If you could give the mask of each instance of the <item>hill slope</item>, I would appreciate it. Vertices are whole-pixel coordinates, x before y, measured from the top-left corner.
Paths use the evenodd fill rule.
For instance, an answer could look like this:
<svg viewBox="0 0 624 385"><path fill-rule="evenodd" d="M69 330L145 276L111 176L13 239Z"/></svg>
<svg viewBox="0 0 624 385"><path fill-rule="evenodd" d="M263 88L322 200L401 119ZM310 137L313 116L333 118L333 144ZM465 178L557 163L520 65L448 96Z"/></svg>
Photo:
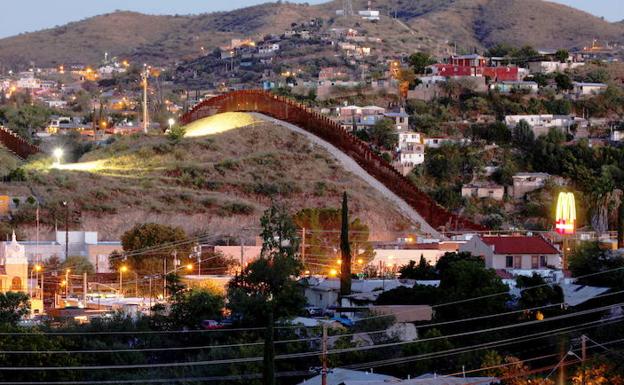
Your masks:
<svg viewBox="0 0 624 385"><path fill-rule="evenodd" d="M374 230L374 238L393 239L390 232L408 229L410 225L396 207L360 178L345 171L335 159L321 147L314 145L301 135L242 113L229 113L211 118L203 124L214 129L199 136L184 139L175 145L163 137L128 137L120 139L110 146L87 153L79 163L64 165L61 170L51 170L44 163L35 161L28 166L28 185L43 203L42 217L52 226L61 200L70 199L77 225L84 229L97 229L107 238L116 238L137 222L156 222L182 226L189 233L207 232L219 236L237 236L244 227L258 228L258 218L274 198L285 201L294 211L306 207L339 207L341 194L345 189L351 194L351 210Z"/></svg>
<svg viewBox="0 0 624 385"><path fill-rule="evenodd" d="M260 38L268 33L281 33L294 23L322 17L326 22L325 27L359 25L370 33L385 40L388 50L435 49L450 43L466 50L486 47L499 43L550 48L585 46L594 38L604 41L624 41L624 23L610 23L584 12L562 5L541 0L377 0L372 3L386 15L395 15L412 29L408 32L396 21L386 16L377 24L364 23L358 18L335 17L335 10L342 8L342 0L335 0L321 5L270 3L228 12L212 13L193 16L152 16L129 12L117 12L87 19L51 29L0 39L0 62L4 64L25 64L31 61L44 65L79 62L92 63L100 60L105 52L152 63L166 63L200 56L202 46L209 51L235 37L249 37ZM354 10L366 9L367 0L354 0Z"/></svg>

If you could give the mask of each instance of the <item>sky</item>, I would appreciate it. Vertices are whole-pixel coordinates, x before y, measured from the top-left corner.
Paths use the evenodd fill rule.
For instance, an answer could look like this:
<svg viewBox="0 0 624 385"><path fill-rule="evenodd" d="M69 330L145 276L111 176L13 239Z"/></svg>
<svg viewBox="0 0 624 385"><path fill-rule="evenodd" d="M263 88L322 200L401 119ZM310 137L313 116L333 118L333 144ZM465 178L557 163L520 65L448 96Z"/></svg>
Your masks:
<svg viewBox="0 0 624 385"><path fill-rule="evenodd" d="M4 1L0 17L0 37L15 35L24 32L29 32L64 24L71 21L76 21L92 16L117 10L129 10L153 14L192 14L233 9L264 2L264 0L170 0L43 0ZM624 20L624 0L551 0L584 10L611 21ZM290 0L296 2L320 3L324 0Z"/></svg>

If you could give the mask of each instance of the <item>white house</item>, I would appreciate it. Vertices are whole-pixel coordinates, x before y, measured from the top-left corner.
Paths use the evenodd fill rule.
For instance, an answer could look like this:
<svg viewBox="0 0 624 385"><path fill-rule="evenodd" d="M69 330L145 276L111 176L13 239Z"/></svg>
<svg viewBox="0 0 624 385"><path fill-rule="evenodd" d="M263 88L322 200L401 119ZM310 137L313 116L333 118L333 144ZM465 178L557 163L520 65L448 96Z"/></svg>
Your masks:
<svg viewBox="0 0 624 385"><path fill-rule="evenodd" d="M586 64L582 62L566 62L562 63L558 61L537 61L535 62L529 62L528 66L531 73L547 74L557 72L561 72L583 66Z"/></svg>
<svg viewBox="0 0 624 385"><path fill-rule="evenodd" d="M495 183L486 181L475 181L468 184L463 184L461 191L462 197L471 198L489 198L494 200L501 201L504 199L505 189L504 187Z"/></svg>
<svg viewBox="0 0 624 385"><path fill-rule="evenodd" d="M562 269L561 253L557 248L544 238L540 236L474 236L467 242L459 247L460 252L468 252L474 255L484 258L486 267L497 270L506 271L514 275L529 275L534 272L547 274L551 268Z"/></svg>
<svg viewBox="0 0 624 385"><path fill-rule="evenodd" d="M583 126L588 122L584 119L569 115L539 114L541 115L507 115L505 118L505 124L510 128L514 128L523 120L529 125L535 136L538 136L547 134L551 128L555 128L560 129L566 132L574 125Z"/></svg>
<svg viewBox="0 0 624 385"><path fill-rule="evenodd" d="M450 145L450 144L467 145L472 141L468 138L462 138L440 137L426 137L424 141L425 146L429 148L439 148L443 145L447 144Z"/></svg>
<svg viewBox="0 0 624 385"><path fill-rule="evenodd" d="M543 187L546 183L550 177L550 175L546 173L518 173L512 176L513 184L513 192L512 196L517 199L517 198L521 198L528 193L539 189Z"/></svg>
<svg viewBox="0 0 624 385"><path fill-rule="evenodd" d="M607 89L608 85L604 83L593 83L577 82L573 82L573 88L572 93L577 97L597 95L604 93Z"/></svg>

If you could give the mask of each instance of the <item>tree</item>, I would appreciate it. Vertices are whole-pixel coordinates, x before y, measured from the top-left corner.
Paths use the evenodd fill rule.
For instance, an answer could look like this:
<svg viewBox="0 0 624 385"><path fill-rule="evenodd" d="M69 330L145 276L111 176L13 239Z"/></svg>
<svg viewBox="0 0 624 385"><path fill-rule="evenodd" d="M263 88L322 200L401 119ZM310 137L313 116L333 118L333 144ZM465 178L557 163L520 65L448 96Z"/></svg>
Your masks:
<svg viewBox="0 0 624 385"><path fill-rule="evenodd" d="M341 223L340 242L341 258L342 262L341 266L340 287L340 292L341 296L346 296L351 294L351 265L352 261L349 237L349 228L348 205L348 199L346 191L343 194L341 213Z"/></svg>
<svg viewBox="0 0 624 385"><path fill-rule="evenodd" d="M617 251L613 251L603 250L598 242L582 242L569 257L569 268L573 276L587 276L578 280L580 284L602 287L609 287L615 289L624 289L624 256Z"/></svg>
<svg viewBox="0 0 624 385"><path fill-rule="evenodd" d="M174 327L179 329L183 327L196 328L200 327L203 320L210 319L220 319L225 305L225 300L223 296L213 290L198 289L194 289L190 291L185 291L177 294L171 307L171 317L173 321Z"/></svg>
<svg viewBox="0 0 624 385"><path fill-rule="evenodd" d="M420 259L418 264L412 260L408 264L403 266L399 269L400 277L402 279L427 280L434 280L438 278L438 275L434 267L421 255Z"/></svg>
<svg viewBox="0 0 624 385"><path fill-rule="evenodd" d="M567 61L569 57L569 51L566 49L561 49L557 50L554 56L559 62L563 63L567 62Z"/></svg>
<svg viewBox="0 0 624 385"><path fill-rule="evenodd" d="M71 269L72 274L76 274L81 275L84 273L93 274L95 271L94 267L88 259L88 258L81 256L69 256L64 260L60 266L61 270Z"/></svg>
<svg viewBox="0 0 624 385"><path fill-rule="evenodd" d="M268 385L275 385L274 350L274 319L289 318L301 313L305 305L306 301L296 281L296 277L300 274L302 266L297 257L298 245L299 241L294 223L292 219L284 207L273 204L264 214L261 219L263 244L260 258L250 264L228 284L228 308L246 324L266 326L263 373L263 384Z"/></svg>
<svg viewBox="0 0 624 385"><path fill-rule="evenodd" d="M147 223L143 224L138 224L123 234L121 238L123 249L127 256L126 264L134 271L141 275L162 273L163 263L163 259L167 258L167 266L173 266L172 261L174 251L177 255L177 258L183 261L191 253L192 246L182 228L153 223ZM111 266L116 267L120 262L120 258L111 259Z"/></svg>
<svg viewBox="0 0 624 385"><path fill-rule="evenodd" d="M21 318L29 313L30 309L30 304L28 295L21 292L7 292L5 293L0 293L0 325L7 325L15 326Z"/></svg>
<svg viewBox="0 0 624 385"><path fill-rule="evenodd" d="M469 298L484 297L483 299L464 302L451 306L444 306L436 309L436 319L441 321L455 319L473 317L483 315L500 313L506 309L506 304L511 297L507 294L509 287L503 283L494 270L485 268L483 261L465 260L457 260L450 263L447 269L440 270L440 289L442 303L461 301Z"/></svg>
<svg viewBox="0 0 624 385"><path fill-rule="evenodd" d="M535 136L530 126L527 121L523 119L517 124L513 131L513 141L516 146L526 151L532 149L535 141Z"/></svg>
<svg viewBox="0 0 624 385"><path fill-rule="evenodd" d="M370 130L370 138L373 143L388 150L393 150L397 147L398 143L398 134L397 134L393 124L390 120L386 119L382 119L377 121Z"/></svg>
<svg viewBox="0 0 624 385"><path fill-rule="evenodd" d="M517 288L522 289L519 301L520 307L525 309L537 307L542 307L548 305L562 303L564 299L562 288L558 285L548 285L542 277L538 273L533 273L533 275L529 277L525 276L519 276L516 281Z"/></svg>
<svg viewBox="0 0 624 385"><path fill-rule="evenodd" d="M340 246L341 210L333 208L306 208L296 213L293 220L297 226L306 230L305 259L305 268L312 272L327 273L330 267L336 265ZM349 239L352 256L352 260L356 264L352 266L353 270L361 269L374 258L373 248L368 241L370 232L368 226L355 217L349 224Z"/></svg>
<svg viewBox="0 0 624 385"><path fill-rule="evenodd" d="M408 60L410 65L414 70L415 74L425 74L428 66L433 64L436 62L429 55L423 52L418 52L409 56Z"/></svg>
<svg viewBox="0 0 624 385"><path fill-rule="evenodd" d="M557 89L561 91L565 91L573 89L573 85L571 80L569 76L565 74L561 73L557 73L557 75L555 75L555 80L557 87Z"/></svg>

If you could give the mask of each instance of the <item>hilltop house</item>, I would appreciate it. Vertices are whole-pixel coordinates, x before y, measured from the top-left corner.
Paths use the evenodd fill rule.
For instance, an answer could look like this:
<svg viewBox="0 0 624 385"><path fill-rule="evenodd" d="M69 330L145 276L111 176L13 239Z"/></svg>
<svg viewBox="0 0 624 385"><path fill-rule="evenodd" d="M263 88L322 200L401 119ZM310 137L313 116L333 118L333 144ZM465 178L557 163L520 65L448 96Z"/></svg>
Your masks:
<svg viewBox="0 0 624 385"><path fill-rule="evenodd" d="M532 81L503 81L492 84L490 87L491 90L495 90L501 93L523 92L530 93L538 93L539 87L537 83Z"/></svg>
<svg viewBox="0 0 624 385"><path fill-rule="evenodd" d="M523 120L529 125L535 136L546 135L551 128L559 129L567 133L572 126L586 126L587 120L570 115L562 115L542 114L540 115L507 115L504 122L509 128L513 129Z"/></svg>
<svg viewBox="0 0 624 385"><path fill-rule="evenodd" d="M552 244L541 236L475 236L459 248L459 252L468 252L474 255L483 257L486 267L516 275L530 275L535 272L541 275L547 275L551 274L551 268L560 269L562 265L561 252Z"/></svg>
<svg viewBox="0 0 624 385"><path fill-rule="evenodd" d="M590 96L597 95L604 93L607 89L608 85L604 83L595 83L577 82L573 82L573 88L571 94L576 97Z"/></svg>
<svg viewBox="0 0 624 385"><path fill-rule="evenodd" d="M461 191L462 197L471 198L488 198L499 201L503 200L505 192L504 186L499 185L495 183L487 181L475 181L468 184L463 184Z"/></svg>
<svg viewBox="0 0 624 385"><path fill-rule="evenodd" d="M513 191L512 196L517 199L524 197L528 193L539 189L545 186L546 182L550 179L550 175L546 173L518 173L512 176L513 184Z"/></svg>

